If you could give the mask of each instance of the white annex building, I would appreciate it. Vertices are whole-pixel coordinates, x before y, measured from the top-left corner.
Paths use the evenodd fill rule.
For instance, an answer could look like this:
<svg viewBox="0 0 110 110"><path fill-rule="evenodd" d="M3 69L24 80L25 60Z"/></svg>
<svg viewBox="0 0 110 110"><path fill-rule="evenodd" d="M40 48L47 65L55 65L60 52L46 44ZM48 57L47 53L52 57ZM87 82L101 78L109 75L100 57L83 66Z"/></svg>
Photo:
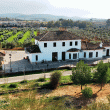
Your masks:
<svg viewBox="0 0 110 110"><path fill-rule="evenodd" d="M67 60L86 60L101 59L105 56L109 56L110 54L110 43L98 43L94 44L89 42L82 41L81 38L70 32L66 31L62 30L64 31L50 31L43 34L41 34L36 37L35 38L35 45L33 45L29 47L26 48L25 51L31 63L35 62L50 61Z"/></svg>

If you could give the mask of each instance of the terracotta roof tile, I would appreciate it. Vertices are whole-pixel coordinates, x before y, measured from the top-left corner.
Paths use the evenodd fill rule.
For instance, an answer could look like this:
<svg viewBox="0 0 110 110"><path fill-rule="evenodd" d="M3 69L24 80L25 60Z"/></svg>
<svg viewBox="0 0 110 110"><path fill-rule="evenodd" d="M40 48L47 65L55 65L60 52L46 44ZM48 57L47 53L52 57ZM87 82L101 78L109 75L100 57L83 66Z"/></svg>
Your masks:
<svg viewBox="0 0 110 110"><path fill-rule="evenodd" d="M99 47L100 43L93 44L93 43L82 41L81 44L81 49L84 50L91 50L102 49L106 49L104 47L100 47L100 45Z"/></svg>
<svg viewBox="0 0 110 110"><path fill-rule="evenodd" d="M78 40L81 38L72 33L67 31L49 31L49 32L42 34L34 38L40 41L51 41L64 40Z"/></svg>

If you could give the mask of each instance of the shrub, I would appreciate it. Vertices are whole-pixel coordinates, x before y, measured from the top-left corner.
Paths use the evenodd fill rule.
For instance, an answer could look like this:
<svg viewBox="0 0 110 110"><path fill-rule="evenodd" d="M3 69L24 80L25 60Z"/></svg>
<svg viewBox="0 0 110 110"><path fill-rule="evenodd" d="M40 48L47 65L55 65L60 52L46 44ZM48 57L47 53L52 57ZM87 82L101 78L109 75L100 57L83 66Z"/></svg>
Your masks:
<svg viewBox="0 0 110 110"><path fill-rule="evenodd" d="M29 81L26 80L24 80L19 83L27 83Z"/></svg>
<svg viewBox="0 0 110 110"><path fill-rule="evenodd" d="M56 71L52 73L50 79L51 88L54 89L56 89L58 86L61 79L61 72L60 71Z"/></svg>
<svg viewBox="0 0 110 110"><path fill-rule="evenodd" d="M92 97L93 91L92 93L92 88L88 87L86 87L86 88L81 91L81 92L84 96L84 97L88 98Z"/></svg>
<svg viewBox="0 0 110 110"><path fill-rule="evenodd" d="M11 85L10 83L9 88L16 88L18 85L14 83L12 84Z"/></svg>
<svg viewBox="0 0 110 110"><path fill-rule="evenodd" d="M39 86L41 85L37 82L37 83L34 84L30 87L34 88Z"/></svg>
<svg viewBox="0 0 110 110"><path fill-rule="evenodd" d="M40 78L36 80L39 82L43 82L47 80L44 78Z"/></svg>

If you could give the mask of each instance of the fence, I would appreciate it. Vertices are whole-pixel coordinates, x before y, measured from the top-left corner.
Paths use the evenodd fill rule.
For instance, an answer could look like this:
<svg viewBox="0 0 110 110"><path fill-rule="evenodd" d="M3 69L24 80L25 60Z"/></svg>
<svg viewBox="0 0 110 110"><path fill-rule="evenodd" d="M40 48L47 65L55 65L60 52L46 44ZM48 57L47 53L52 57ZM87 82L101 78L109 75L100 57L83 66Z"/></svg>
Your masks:
<svg viewBox="0 0 110 110"><path fill-rule="evenodd" d="M33 71L41 70L54 69L64 67L68 67L75 66L77 62L68 62L64 61L62 62L57 62L45 63L35 64L31 64L31 65L27 67L28 66L20 67L21 66L17 67L11 67L10 69L10 66L3 65L2 67L5 73L11 73L24 72L25 71L26 72L30 71L28 72Z"/></svg>

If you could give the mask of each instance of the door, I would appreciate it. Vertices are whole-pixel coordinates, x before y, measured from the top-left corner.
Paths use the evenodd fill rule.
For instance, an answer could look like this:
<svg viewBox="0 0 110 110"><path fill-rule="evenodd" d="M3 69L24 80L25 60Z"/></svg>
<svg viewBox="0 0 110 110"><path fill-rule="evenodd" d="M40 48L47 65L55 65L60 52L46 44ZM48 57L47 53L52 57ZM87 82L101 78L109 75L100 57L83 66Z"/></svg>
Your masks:
<svg viewBox="0 0 110 110"><path fill-rule="evenodd" d="M62 52L62 60L65 61L65 52Z"/></svg>
<svg viewBox="0 0 110 110"><path fill-rule="evenodd" d="M109 49L107 49L106 54L106 56L109 56Z"/></svg>
<svg viewBox="0 0 110 110"><path fill-rule="evenodd" d="M58 57L57 52L53 52L52 55L52 61L57 61L57 55Z"/></svg>

